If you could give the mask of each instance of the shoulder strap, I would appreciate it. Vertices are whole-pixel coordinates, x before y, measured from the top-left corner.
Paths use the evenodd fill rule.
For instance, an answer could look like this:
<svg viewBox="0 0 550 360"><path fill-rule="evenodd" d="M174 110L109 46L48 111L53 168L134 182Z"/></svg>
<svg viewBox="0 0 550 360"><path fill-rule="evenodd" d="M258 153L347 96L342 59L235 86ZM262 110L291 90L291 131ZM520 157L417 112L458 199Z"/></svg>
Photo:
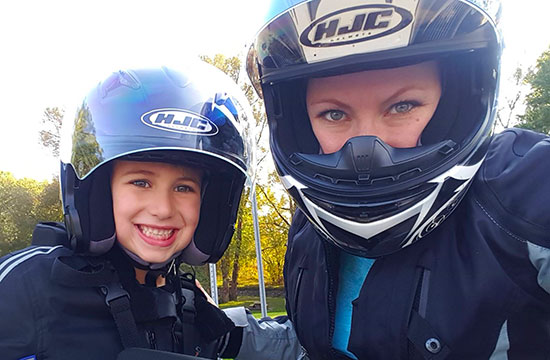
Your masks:
<svg viewBox="0 0 550 360"><path fill-rule="evenodd" d="M177 274L176 279L178 284L177 285L180 289L180 316L182 327L183 353L197 356L201 351L201 349L196 349L200 341L195 324L196 313L195 302L194 282L195 280L193 275L187 273L182 275Z"/></svg>
<svg viewBox="0 0 550 360"><path fill-rule="evenodd" d="M90 259L77 256L66 256L57 258L54 263L51 274L53 280L66 286L75 287L92 287L99 288L105 296L105 302L109 309L114 320L124 348L139 347L148 347L144 336L140 336L137 327L134 317L131 310L130 299L130 295L122 286L116 271L112 266L109 261L104 260L100 263L92 264L94 259ZM90 265L94 265L92 270Z"/></svg>
<svg viewBox="0 0 550 360"><path fill-rule="evenodd" d="M144 337L139 335L136 323L131 310L130 300L130 296L127 291L123 288L115 272L115 274L110 282L100 287L102 292L105 296L105 302L109 309L112 315L118 330L123 345L125 349L139 347L144 348L148 347Z"/></svg>
<svg viewBox="0 0 550 360"><path fill-rule="evenodd" d="M41 222L36 225L32 235L32 245L53 246L62 245L65 247L70 248L70 239L67 231L64 224L59 222Z"/></svg>

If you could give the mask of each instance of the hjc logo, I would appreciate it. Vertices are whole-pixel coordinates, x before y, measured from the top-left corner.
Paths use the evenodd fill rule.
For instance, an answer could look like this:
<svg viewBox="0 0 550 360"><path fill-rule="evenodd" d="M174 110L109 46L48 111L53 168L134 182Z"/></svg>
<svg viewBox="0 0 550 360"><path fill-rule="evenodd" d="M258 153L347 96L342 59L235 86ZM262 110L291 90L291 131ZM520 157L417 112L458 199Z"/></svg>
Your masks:
<svg viewBox="0 0 550 360"><path fill-rule="evenodd" d="M323 16L308 26L301 34L300 39L303 45L311 47L327 47L351 44L374 39L394 33L404 28L412 22L412 15L408 10L391 5L384 5L369 5L359 6L342 10Z"/></svg>
<svg viewBox="0 0 550 360"><path fill-rule="evenodd" d="M192 133L209 136L214 135L218 132L217 126L207 118L195 113L178 109L157 109L148 112L142 115L141 120L143 123L151 127L172 132L187 133Z"/></svg>

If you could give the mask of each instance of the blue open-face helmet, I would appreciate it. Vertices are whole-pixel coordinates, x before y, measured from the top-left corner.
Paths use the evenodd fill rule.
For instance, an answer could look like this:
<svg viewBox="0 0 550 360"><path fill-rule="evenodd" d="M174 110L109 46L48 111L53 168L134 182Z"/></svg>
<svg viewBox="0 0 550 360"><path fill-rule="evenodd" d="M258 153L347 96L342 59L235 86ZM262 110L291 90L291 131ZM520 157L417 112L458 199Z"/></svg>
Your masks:
<svg viewBox="0 0 550 360"><path fill-rule="evenodd" d="M373 258L393 253L427 235L453 211L463 196L485 156L495 116L501 47L498 23L500 4L498 0L311 0L305 1L273 0L265 25L258 33L247 57L247 71L254 86L264 100L270 131L270 144L277 170L285 187L320 234L330 242L353 254ZM372 70L405 66L430 60L436 60L441 71L442 93L437 110L422 134L419 146L412 148L393 148L375 136L352 137L337 153L321 154L307 115L305 100L308 79Z"/></svg>
<svg viewBox="0 0 550 360"><path fill-rule="evenodd" d="M65 222L71 238L71 246L79 253L100 254L107 252L116 240L110 188L111 165L113 160L155 161L194 166L204 170L206 187L202 189L200 220L191 243L182 253L183 260L192 265L218 261L232 238L240 198L246 179L250 176L253 152L251 131L252 117L248 104L237 84L215 67L197 60L182 64L178 69L164 67L122 70L113 73L91 90L78 105L75 112L67 112L63 123L70 128L63 143L60 181Z"/></svg>

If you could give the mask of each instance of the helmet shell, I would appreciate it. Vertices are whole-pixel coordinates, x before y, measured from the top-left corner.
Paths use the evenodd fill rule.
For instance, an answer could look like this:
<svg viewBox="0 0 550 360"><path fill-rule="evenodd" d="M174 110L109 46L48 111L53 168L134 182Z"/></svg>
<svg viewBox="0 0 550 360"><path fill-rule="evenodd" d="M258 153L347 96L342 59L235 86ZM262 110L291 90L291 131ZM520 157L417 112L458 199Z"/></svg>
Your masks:
<svg viewBox="0 0 550 360"><path fill-rule="evenodd" d="M246 179L250 176L253 152L251 129L251 113L247 102L238 86L217 68L199 61L190 61L178 69L165 67L121 70L113 73L94 87L78 105L74 113L67 113L63 124L68 127L62 148L61 175L61 190L66 224L72 238L72 245L78 252L100 254L109 250L116 239L110 190L110 174L112 161L120 158L138 161L156 161L195 166L204 169L207 176L206 187L203 191L200 218L193 241L184 251L184 260L192 264L218 261L231 240L241 193Z"/></svg>
<svg viewBox="0 0 550 360"><path fill-rule="evenodd" d="M352 254L374 258L395 252L425 236L446 218L456 207L468 188L485 155L494 121L500 69L501 41L498 23L500 1L426 0L328 0L288 1L273 1L266 25L259 32L247 56L247 71L252 82L265 103L270 132L270 144L277 170L285 187L316 228L326 239ZM309 122L305 100L308 79L379 69L396 68L425 61L436 61L440 67L443 91L436 112L422 134L419 147L404 149L393 148L374 136L360 136L351 139L338 151L332 154L322 154Z"/></svg>

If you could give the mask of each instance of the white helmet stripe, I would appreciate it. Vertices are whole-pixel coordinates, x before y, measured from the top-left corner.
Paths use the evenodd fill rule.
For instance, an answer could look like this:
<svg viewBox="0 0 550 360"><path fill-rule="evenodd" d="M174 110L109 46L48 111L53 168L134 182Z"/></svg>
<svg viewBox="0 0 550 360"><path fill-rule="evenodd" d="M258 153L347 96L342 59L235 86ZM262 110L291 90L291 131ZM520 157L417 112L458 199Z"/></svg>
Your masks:
<svg viewBox="0 0 550 360"><path fill-rule="evenodd" d="M449 206L470 183L484 160L484 158L475 164L470 166L456 166L429 182L432 183L439 183L438 188L439 190L445 181L450 178L458 180L468 180L455 189L455 194L428 219L424 219L426 212L430 210L431 206L426 209L425 213L418 217L415 225L411 229L410 233L407 237L407 242L402 246L404 247L411 244L415 238L421 234L424 229L430 225L441 213L444 210Z"/></svg>
<svg viewBox="0 0 550 360"><path fill-rule="evenodd" d="M323 226L321 219L326 221L348 232L367 239L377 235L417 215L418 217L415 224L411 229L407 237L408 241L403 246L409 245L415 237L419 234L450 204L456 199L462 190L466 188L481 165L483 159L476 164L469 166L458 166L454 167L445 173L430 181L432 183L437 183L437 187L426 197L413 206L393 216L369 223L361 223L337 217L314 203L305 196L301 190L307 187L300 183L290 176L282 176L281 180L286 189L295 188L300 194L300 196L316 225L329 236L330 232ZM425 218L431 209L441 190L445 181L450 178L467 181L455 190L455 195L450 198L446 203L427 220Z"/></svg>
<svg viewBox="0 0 550 360"><path fill-rule="evenodd" d="M314 218L318 225L322 227L322 222L318 219L321 218L332 224L349 232L365 238L370 238L422 212L424 208L429 209L438 194L440 187L436 188L429 196L419 202L414 206L393 216L381 220L368 223L360 223L349 220L336 217L318 206L309 200L300 190L306 187L289 176L285 176L281 178L283 183L286 188L295 187L299 193L310 213Z"/></svg>

